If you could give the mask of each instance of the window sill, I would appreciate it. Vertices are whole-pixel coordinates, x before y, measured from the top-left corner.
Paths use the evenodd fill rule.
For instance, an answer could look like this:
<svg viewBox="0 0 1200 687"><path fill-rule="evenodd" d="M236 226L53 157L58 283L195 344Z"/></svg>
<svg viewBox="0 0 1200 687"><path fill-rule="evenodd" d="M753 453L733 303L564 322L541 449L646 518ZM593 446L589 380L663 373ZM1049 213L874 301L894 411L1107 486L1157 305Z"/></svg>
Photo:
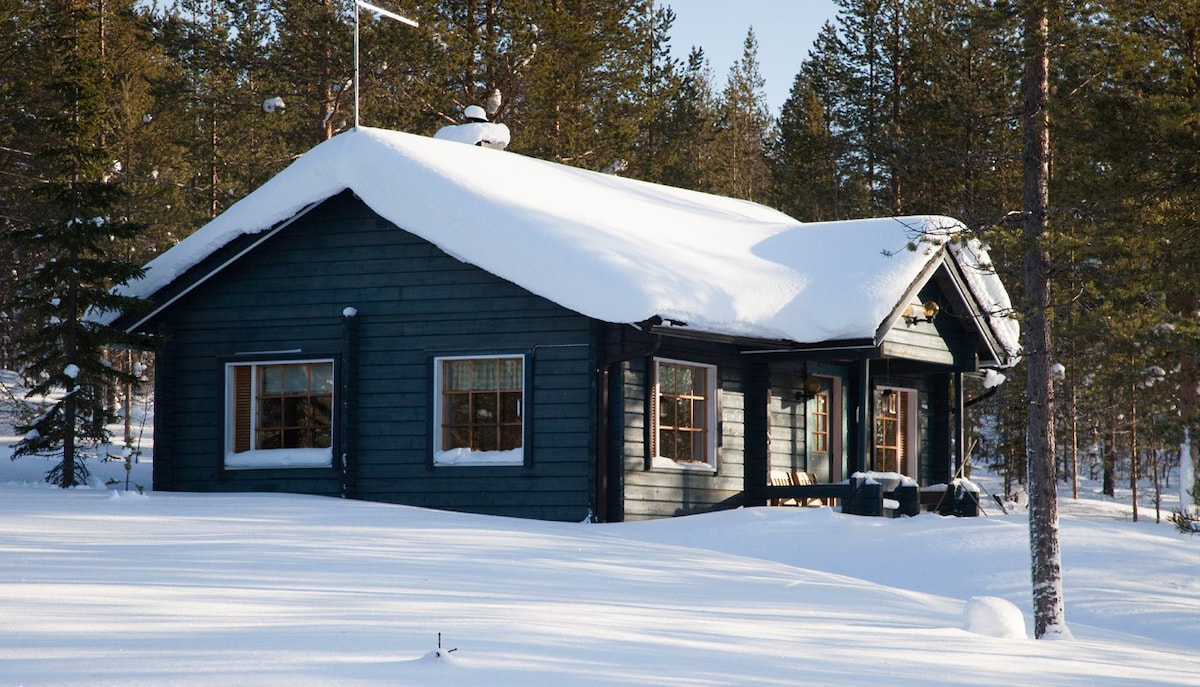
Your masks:
<svg viewBox="0 0 1200 687"><path fill-rule="evenodd" d="M678 462L668 458L657 456L653 458L651 465L651 470L657 471L680 472L704 474L710 474L715 475L717 471L715 467L709 463L687 462L689 463Z"/></svg>
<svg viewBox="0 0 1200 687"><path fill-rule="evenodd" d="M460 448L446 451L436 451L432 459L435 466L473 467L478 466L521 466L525 465L523 447L504 451L475 451Z"/></svg>
<svg viewBox="0 0 1200 687"><path fill-rule="evenodd" d="M226 470L243 470L284 468L288 469L303 468L331 468L333 463L331 449L324 448L316 449L287 449L255 450L226 454L224 464Z"/></svg>

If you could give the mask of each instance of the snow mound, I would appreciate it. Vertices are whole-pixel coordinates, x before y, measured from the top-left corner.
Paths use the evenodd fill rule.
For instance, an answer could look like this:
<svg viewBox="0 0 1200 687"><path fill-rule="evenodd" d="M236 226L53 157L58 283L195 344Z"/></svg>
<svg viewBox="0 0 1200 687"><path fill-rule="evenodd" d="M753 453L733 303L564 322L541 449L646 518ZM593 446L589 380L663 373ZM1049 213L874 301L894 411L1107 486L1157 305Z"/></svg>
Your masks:
<svg viewBox="0 0 1200 687"><path fill-rule="evenodd" d="M977 596L971 598L965 605L963 613L963 629L976 634L1007 639L1023 639L1027 638L1024 617L1020 609L1012 603L1002 598L991 596Z"/></svg>

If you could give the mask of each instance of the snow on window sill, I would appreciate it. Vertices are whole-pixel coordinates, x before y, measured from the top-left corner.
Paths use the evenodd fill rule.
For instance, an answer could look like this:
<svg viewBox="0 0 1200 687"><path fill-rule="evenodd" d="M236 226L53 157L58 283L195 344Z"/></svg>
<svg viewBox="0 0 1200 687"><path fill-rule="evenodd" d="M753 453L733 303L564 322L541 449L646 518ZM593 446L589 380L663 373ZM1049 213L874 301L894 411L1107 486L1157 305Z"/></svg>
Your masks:
<svg viewBox="0 0 1200 687"><path fill-rule="evenodd" d="M291 449L254 450L235 453L227 453L225 457L225 469L235 470L279 468L332 468L332 451L328 448L297 448Z"/></svg>
<svg viewBox="0 0 1200 687"><path fill-rule="evenodd" d="M651 465L651 469L656 470L662 470L682 472L691 472L711 474L716 474L716 468L712 465L708 463L692 462L680 462L661 456L655 456L652 461Z"/></svg>
<svg viewBox="0 0 1200 687"><path fill-rule="evenodd" d="M433 458L434 466L519 466L524 464L524 455L523 448L520 447L503 451L476 451L466 448L459 448L442 451L436 451Z"/></svg>

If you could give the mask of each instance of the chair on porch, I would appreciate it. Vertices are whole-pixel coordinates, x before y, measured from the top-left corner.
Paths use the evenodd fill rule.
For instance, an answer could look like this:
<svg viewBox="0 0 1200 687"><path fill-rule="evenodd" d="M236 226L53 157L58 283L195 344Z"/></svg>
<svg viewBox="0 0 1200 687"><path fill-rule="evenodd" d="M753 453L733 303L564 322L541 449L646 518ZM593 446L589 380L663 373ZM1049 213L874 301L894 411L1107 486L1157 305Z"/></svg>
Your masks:
<svg viewBox="0 0 1200 687"><path fill-rule="evenodd" d="M808 472L776 470L770 470L769 475L769 484L773 486L809 486L818 484L815 474ZM817 507L826 505L824 499L816 498L799 499L795 498L783 498L781 499L771 499L769 505L784 506L810 506Z"/></svg>
<svg viewBox="0 0 1200 687"><path fill-rule="evenodd" d="M770 470L769 475L769 484L772 486L791 486L793 482L790 473L782 470ZM767 505L778 506L797 506L800 504L794 499L789 497L784 499L770 499Z"/></svg>

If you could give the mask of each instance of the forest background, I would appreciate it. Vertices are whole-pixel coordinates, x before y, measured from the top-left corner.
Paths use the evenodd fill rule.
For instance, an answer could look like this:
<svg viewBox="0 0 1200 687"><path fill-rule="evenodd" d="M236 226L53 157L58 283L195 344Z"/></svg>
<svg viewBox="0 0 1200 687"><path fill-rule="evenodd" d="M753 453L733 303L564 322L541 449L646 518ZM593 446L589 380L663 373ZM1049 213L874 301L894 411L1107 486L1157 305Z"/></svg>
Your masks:
<svg viewBox="0 0 1200 687"><path fill-rule="evenodd" d="M390 7L420 22L419 29L361 13L361 124L430 135L475 103L512 130L511 151L556 162L765 203L804 221L929 213L956 216L989 244L997 272L1020 300L1022 244L1021 5L1020 0L838 0L838 19L825 25L796 73L790 95L778 113L767 108L752 29L725 80L717 79L699 46L682 53L670 42L674 14L668 4L649 0L444 0ZM89 346L108 347L80 322L87 307L124 307L102 295L318 143L354 125L354 6L345 0L0 0L0 274L0 369L17 369L48 387L81 388L63 376ZM1200 34L1200 3L1195 0L1051 0L1051 207L1045 244L1054 261L1052 277L1056 418L1061 476L1100 476L1106 492L1142 476L1166 490L1195 433L1200 335ZM1026 473L1024 381L1017 373L971 410L979 417L971 449L1009 478L1006 491L1017 492ZM94 369L96 400L142 373L134 356L114 357Z"/></svg>

